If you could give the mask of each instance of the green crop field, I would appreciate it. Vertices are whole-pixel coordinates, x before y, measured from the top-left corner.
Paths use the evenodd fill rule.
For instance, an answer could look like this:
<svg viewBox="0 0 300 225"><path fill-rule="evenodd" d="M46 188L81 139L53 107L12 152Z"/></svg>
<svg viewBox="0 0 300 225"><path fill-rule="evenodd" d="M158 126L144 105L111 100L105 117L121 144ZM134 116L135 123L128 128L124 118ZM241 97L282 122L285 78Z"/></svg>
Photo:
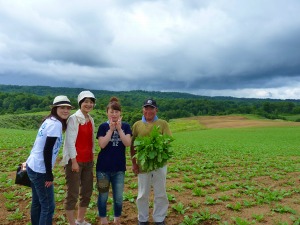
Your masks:
<svg viewBox="0 0 300 225"><path fill-rule="evenodd" d="M285 126L225 128L207 128L194 119L171 120L170 124L175 140L172 144L175 154L168 164L167 190L170 203L168 216L166 220L168 225L221 224L266 224L279 225L300 224L300 125L292 125L287 122ZM26 160L36 135L36 130L24 130L0 129L0 153L2 158L0 180L0 199L1 205L0 220L6 224L30 224L30 218L29 213L30 207L31 189L15 185L14 180L16 166L20 162ZM137 212L135 201L137 194L137 177L132 174L128 150L128 166L126 174L123 215L122 219L124 224L132 225L137 223ZM56 201L55 224L67 224L63 208L63 202L65 194L65 182L63 168L59 165L60 157L55 168L55 183ZM94 224L98 224L96 199L98 194L95 189L93 198L88 209L87 220ZM110 197L109 204L109 218L113 219L112 202ZM151 209L154 204L150 203Z"/></svg>

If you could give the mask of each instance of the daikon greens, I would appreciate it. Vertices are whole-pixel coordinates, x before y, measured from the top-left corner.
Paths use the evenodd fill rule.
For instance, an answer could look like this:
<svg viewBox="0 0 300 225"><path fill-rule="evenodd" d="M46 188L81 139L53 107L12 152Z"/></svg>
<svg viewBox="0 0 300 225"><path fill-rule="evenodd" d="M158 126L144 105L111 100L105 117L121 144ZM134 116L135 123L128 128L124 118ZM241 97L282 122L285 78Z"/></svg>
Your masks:
<svg viewBox="0 0 300 225"><path fill-rule="evenodd" d="M160 129L159 126L153 126L152 130L148 136L139 136L135 139L134 144L136 152L135 156L142 171L147 172L163 167L172 156L173 155L173 151L171 147L171 142L175 140L172 136L160 133Z"/></svg>

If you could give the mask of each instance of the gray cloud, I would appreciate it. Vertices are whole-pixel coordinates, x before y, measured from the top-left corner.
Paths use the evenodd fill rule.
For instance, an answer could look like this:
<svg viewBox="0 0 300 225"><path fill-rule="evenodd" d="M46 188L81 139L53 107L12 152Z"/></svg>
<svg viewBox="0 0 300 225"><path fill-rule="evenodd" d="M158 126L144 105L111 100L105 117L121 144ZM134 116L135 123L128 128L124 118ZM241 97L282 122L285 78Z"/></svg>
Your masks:
<svg viewBox="0 0 300 225"><path fill-rule="evenodd" d="M183 1L168 0L164 1L103 1L89 0L64 1L50 0L25 2L14 0L8 1L0 0L0 83L4 84L61 86L111 90L137 90L177 91L205 95L220 95L240 97L287 98L299 99L300 87L300 18L299 14L300 2L296 0L276 1L267 0L263 1L254 0L246 2L237 0Z"/></svg>

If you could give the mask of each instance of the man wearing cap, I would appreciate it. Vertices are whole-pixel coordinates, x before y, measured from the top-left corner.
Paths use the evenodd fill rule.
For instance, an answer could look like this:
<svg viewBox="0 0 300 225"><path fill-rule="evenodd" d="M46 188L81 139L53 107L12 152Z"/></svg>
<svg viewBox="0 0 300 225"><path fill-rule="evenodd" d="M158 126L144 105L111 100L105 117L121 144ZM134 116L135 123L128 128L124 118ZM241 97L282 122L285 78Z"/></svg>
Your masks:
<svg viewBox="0 0 300 225"><path fill-rule="evenodd" d="M157 115L158 109L157 105L155 100L150 98L145 101L143 105L143 114L142 119L134 124L132 128L132 141L131 148L132 168L134 173L138 175L138 196L136 201L138 209L138 225L148 225L149 215L149 197L152 184L154 191L154 200L153 219L156 225L165 225L165 218L167 214L169 202L167 197L166 190L166 181L167 167L166 165L154 171L146 172L141 171L136 160L137 159L133 157L136 152L134 146L134 141L137 136L149 136L153 126L158 126L162 134L172 135L168 124L165 120L159 119Z"/></svg>

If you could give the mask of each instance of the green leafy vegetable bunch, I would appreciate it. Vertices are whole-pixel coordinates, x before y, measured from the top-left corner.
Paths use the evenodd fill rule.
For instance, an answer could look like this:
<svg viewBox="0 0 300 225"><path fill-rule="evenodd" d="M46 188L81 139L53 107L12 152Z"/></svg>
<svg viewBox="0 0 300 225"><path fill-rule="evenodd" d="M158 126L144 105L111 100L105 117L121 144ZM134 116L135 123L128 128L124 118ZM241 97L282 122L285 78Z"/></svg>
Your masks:
<svg viewBox="0 0 300 225"><path fill-rule="evenodd" d="M134 144L136 152L135 156L143 172L148 172L163 167L166 163L172 156L173 152L171 148L171 143L175 139L169 135L164 134L164 135L160 133L160 129L159 126L154 126L149 136L139 136L135 139Z"/></svg>

